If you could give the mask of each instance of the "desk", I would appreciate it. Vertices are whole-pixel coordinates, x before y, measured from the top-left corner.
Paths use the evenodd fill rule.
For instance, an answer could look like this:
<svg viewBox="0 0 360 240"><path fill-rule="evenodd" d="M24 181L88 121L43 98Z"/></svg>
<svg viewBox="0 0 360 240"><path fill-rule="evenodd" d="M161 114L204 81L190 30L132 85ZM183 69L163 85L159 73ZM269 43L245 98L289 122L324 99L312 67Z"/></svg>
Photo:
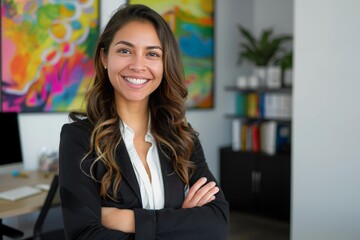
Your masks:
<svg viewBox="0 0 360 240"><path fill-rule="evenodd" d="M42 191L41 193L15 201L11 201L0 199L0 221L4 218L17 216L34 212L40 210L44 202L47 195L47 191ZM28 177L15 177L10 174L0 174L0 191L10 190L10 189L26 185L33 186L43 183L50 184L53 178L53 174L46 175L39 172L36 171L32 172L27 172Z"/></svg>

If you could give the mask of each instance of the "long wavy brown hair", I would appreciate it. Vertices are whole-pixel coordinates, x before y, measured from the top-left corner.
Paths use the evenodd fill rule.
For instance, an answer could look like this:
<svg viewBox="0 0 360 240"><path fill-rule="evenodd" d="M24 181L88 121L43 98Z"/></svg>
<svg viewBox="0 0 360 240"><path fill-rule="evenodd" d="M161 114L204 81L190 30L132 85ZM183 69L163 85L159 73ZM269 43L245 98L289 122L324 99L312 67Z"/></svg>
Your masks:
<svg viewBox="0 0 360 240"><path fill-rule="evenodd" d="M97 157L91 160L91 170L100 160L108 170L101 179L97 180L92 171L88 173L83 172L101 183L100 196L115 199L122 179L121 170L115 160L115 151L121 140L120 126L122 121L117 114L114 97L114 89L111 84L106 70L103 66L100 55L102 48L106 56L117 31L131 21L147 21L153 24L156 30L163 49L164 74L160 86L149 97L149 108L151 119L151 131L157 142L158 148L167 152L167 158L171 161L175 171L185 184L189 184L191 174L195 167L189 159L194 150L194 139L198 133L187 123L185 115L186 107L187 89L185 85L183 67L178 44L169 26L159 14L147 6L136 4L124 4L115 12L107 24L98 41L94 58L95 68L95 77L85 98L86 108L85 112L74 111L69 114L70 118L77 121L86 117L93 127L89 151L82 162L91 154L95 153ZM108 194L111 187L113 194Z"/></svg>

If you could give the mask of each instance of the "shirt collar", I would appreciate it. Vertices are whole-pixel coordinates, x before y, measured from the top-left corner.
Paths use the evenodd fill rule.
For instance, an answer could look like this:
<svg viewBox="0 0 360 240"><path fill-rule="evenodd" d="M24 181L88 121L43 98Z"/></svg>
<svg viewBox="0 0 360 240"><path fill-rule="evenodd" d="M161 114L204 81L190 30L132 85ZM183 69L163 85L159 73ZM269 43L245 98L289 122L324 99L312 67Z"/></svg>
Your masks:
<svg viewBox="0 0 360 240"><path fill-rule="evenodd" d="M131 138L131 140L132 140L134 136L134 132L131 127L128 126L125 122L121 121L120 124L120 132L123 137L123 138L128 139L126 138ZM151 116L149 115L148 125L147 130L147 132L145 136L145 140L153 143L154 142L154 138L151 132Z"/></svg>

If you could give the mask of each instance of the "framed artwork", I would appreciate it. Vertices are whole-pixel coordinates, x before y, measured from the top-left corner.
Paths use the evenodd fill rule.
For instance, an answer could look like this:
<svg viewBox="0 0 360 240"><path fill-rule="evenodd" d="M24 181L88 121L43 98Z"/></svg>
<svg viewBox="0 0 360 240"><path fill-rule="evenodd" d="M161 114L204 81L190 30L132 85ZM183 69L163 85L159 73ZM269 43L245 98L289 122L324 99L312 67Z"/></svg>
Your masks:
<svg viewBox="0 0 360 240"><path fill-rule="evenodd" d="M34 0L1 0L1 111L6 112L66 112L72 110L82 109L84 94L94 74L93 56L99 33L99 0L44 0L40 1Z"/></svg>
<svg viewBox="0 0 360 240"><path fill-rule="evenodd" d="M128 3L134 4L136 3L145 4L158 12L168 23L173 31L178 42L181 51L184 68L186 84L188 88L188 94L187 105L188 109L200 109L213 108L214 102L214 12L214 1L196 0L186 1L188 0L170 0L166 1L160 0L128 0Z"/></svg>

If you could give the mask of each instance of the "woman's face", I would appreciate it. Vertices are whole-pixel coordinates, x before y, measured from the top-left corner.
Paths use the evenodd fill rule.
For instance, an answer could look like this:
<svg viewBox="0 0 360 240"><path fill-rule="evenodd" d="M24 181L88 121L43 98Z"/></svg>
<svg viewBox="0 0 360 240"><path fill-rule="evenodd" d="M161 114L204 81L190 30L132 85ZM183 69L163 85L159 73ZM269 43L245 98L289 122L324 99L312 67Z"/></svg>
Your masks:
<svg viewBox="0 0 360 240"><path fill-rule="evenodd" d="M133 103L138 102L147 104L149 96L161 83L163 75L163 50L157 33L153 25L149 22L135 21L131 21L118 30L109 48L108 54L106 57L102 49L102 61L107 70L110 81L115 90L115 99L121 104Z"/></svg>

